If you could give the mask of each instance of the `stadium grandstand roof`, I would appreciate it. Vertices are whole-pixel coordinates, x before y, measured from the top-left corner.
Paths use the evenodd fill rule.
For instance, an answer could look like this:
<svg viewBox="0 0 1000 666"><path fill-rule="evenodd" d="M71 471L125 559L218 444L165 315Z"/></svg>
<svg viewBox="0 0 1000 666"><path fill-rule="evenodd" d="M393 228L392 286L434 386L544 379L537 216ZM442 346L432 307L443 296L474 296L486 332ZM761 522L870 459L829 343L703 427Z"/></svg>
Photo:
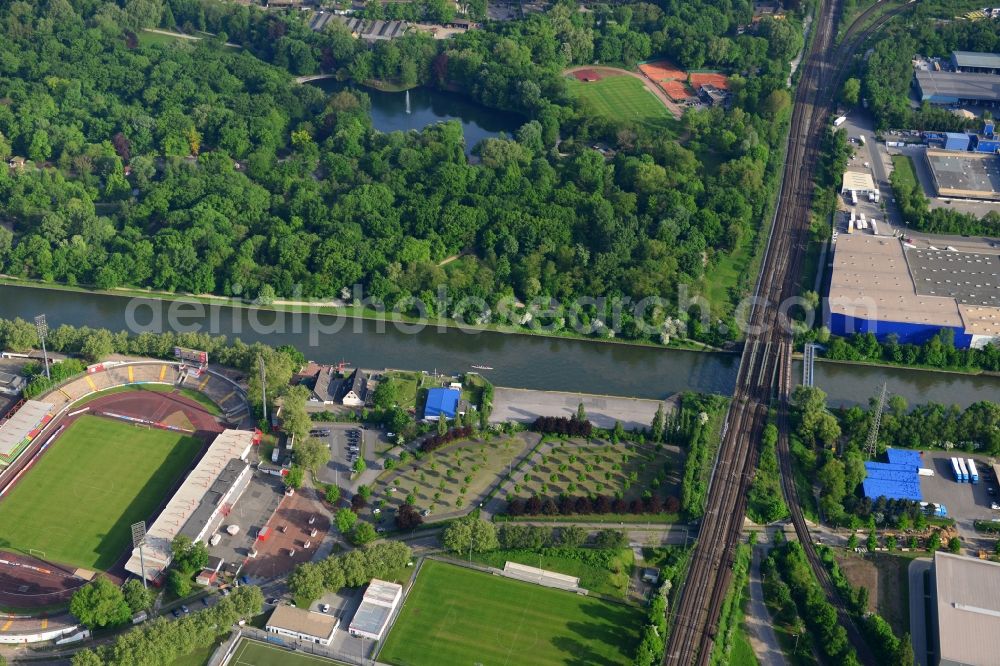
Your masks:
<svg viewBox="0 0 1000 666"><path fill-rule="evenodd" d="M212 485L229 467L234 458L245 459L252 446L255 433L251 431L228 429L219 434L147 531L146 544L143 550L147 578L154 579L171 561L171 540L182 532L202 504L202 500L212 491ZM138 576L143 575L138 549L134 549L125 569Z"/></svg>
<svg viewBox="0 0 1000 666"><path fill-rule="evenodd" d="M47 420L53 408L51 403L29 400L8 420L0 426L0 462L8 462L23 450L23 445L30 435Z"/></svg>
<svg viewBox="0 0 1000 666"><path fill-rule="evenodd" d="M996 663L996 655L1000 653L1000 564L938 551L934 559L934 586L940 664L986 665Z"/></svg>
<svg viewBox="0 0 1000 666"><path fill-rule="evenodd" d="M953 51L953 63L958 67L968 67L990 69L1000 69L1000 54L979 52L963 51Z"/></svg>
<svg viewBox="0 0 1000 666"><path fill-rule="evenodd" d="M187 536L193 540L197 539L219 504L221 500L232 487L249 464L240 458L232 458L202 497L197 507L180 530L180 534Z"/></svg>

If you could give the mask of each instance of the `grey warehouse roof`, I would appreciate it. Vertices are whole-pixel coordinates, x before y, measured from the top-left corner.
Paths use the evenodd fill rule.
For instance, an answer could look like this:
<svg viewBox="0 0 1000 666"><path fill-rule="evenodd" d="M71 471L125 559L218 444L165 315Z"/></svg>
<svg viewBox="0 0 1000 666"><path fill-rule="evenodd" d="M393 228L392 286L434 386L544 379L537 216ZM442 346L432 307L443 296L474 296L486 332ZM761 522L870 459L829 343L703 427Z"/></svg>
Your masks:
<svg viewBox="0 0 1000 666"><path fill-rule="evenodd" d="M1000 564L982 560L939 552L935 553L934 566L941 663L975 665L994 664L1000 649Z"/></svg>
<svg viewBox="0 0 1000 666"><path fill-rule="evenodd" d="M970 67L981 68L1000 69L1000 54L965 51L954 51L953 54L955 64L960 67Z"/></svg>

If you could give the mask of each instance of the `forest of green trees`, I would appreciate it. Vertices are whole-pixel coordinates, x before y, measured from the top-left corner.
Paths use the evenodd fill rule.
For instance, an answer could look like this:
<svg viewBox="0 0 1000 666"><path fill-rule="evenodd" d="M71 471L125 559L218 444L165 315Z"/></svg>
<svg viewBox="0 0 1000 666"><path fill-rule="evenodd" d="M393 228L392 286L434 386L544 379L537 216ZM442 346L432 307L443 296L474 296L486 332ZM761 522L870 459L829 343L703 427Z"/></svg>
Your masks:
<svg viewBox="0 0 1000 666"><path fill-rule="evenodd" d="M321 33L310 31L299 12L275 13L217 0L49 0L0 6L0 158L26 157L28 167L0 172L0 273L102 288L136 286L179 292L333 298L354 285L389 308L419 298L436 314L483 323L504 313L467 314L433 299L440 286L456 299L556 298L585 322L606 315L602 305L579 305L581 297L673 298L682 284L694 285L734 250L750 251L775 188L778 151L791 105L784 83L790 58L803 42L796 22L766 22L757 34L735 35L734 26L749 19L750 3L645 3L581 13L569 2L522 21L492 24L442 42L414 34L369 48L332 23ZM735 108L688 113L680 124L685 146L665 132L588 117L567 92L562 67L598 58L626 64L663 50L686 66L716 66L732 73ZM487 140L480 147L478 164L467 161L460 125L444 123L414 134L374 132L363 93L344 91L328 96L315 87L295 84L290 74L315 72L416 83L460 91L486 105L518 114L526 121L514 137ZM156 26L215 32L217 37L182 46L144 45L134 32ZM703 340L720 342L735 335L730 321L687 331ZM639 329L627 314L617 334L627 338L660 337ZM586 142L612 141L619 151L610 164ZM650 324L686 313L649 308Z"/></svg>

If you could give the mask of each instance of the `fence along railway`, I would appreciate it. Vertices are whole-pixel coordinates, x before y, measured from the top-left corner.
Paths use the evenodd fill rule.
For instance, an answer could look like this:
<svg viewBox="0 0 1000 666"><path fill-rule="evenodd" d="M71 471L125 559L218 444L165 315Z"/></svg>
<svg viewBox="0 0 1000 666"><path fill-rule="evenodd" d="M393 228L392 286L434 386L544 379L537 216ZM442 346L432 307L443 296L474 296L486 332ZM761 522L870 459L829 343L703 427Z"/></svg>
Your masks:
<svg viewBox="0 0 1000 666"><path fill-rule="evenodd" d="M796 293L796 282L807 239L815 169L824 128L834 96L843 79L847 61L860 44L906 6L890 11L863 28L883 8L880 1L856 18L835 50L833 42L841 9L841 0L828 0L822 4L817 29L795 95L786 159L776 214L757 285L735 389L709 488L706 508L686 581L681 589L664 658L665 665L707 664L712 651L722 603L730 584L735 551L744 518L749 487L757 462L757 446L773 400L777 411L779 430L779 454L783 487L798 538L821 585L834 606L861 663L875 664L874 658L848 614L812 544L797 498L788 450L787 403L791 388L792 337L781 304Z"/></svg>

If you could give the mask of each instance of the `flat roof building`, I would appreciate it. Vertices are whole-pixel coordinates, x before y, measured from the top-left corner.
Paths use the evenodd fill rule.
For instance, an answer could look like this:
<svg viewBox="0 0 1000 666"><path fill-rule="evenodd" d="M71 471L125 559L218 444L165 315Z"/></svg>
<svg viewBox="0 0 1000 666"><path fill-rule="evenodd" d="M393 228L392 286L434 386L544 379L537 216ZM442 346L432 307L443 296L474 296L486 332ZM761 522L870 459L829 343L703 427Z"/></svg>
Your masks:
<svg viewBox="0 0 1000 666"><path fill-rule="evenodd" d="M841 193L845 194L851 191L856 191L859 195L874 191L876 187L871 173L867 172L845 171L842 178L842 188Z"/></svg>
<svg viewBox="0 0 1000 666"><path fill-rule="evenodd" d="M227 429L218 435L159 515L148 529L143 553L145 568L144 572L138 548L134 549L125 567L128 572L155 580L169 564L172 558L171 541L179 534L186 534L196 541L205 537L225 515L225 507L234 503L239 494L244 490L251 476L249 465L245 462L253 444L255 433L251 431Z"/></svg>
<svg viewBox="0 0 1000 666"><path fill-rule="evenodd" d="M931 590L935 598L932 607L934 628L928 627L928 635L936 634L939 649L936 664L950 666L986 666L997 663L997 656L1000 652L1000 563L960 556L938 551L935 555L931 571Z"/></svg>
<svg viewBox="0 0 1000 666"><path fill-rule="evenodd" d="M275 608L266 624L266 632L328 647L332 641L334 633L339 625L339 618L327 614L306 610L284 605L280 605Z"/></svg>
<svg viewBox="0 0 1000 666"><path fill-rule="evenodd" d="M1000 201L1000 157L983 152L951 152L928 149L925 156L932 178L935 191L940 197L954 197Z"/></svg>
<svg viewBox="0 0 1000 666"><path fill-rule="evenodd" d="M953 51L951 59L952 65L956 71L971 73L987 73L1000 75L1000 54L965 51Z"/></svg>
<svg viewBox="0 0 1000 666"><path fill-rule="evenodd" d="M1000 102L1000 76L993 74L916 70L915 78L920 100L935 104L947 105L964 103L989 104Z"/></svg>
<svg viewBox="0 0 1000 666"><path fill-rule="evenodd" d="M981 347L991 341L1000 340L1000 298L997 294L1000 283L994 274L1000 273L1000 257L995 253L974 253L912 248L905 248L898 238L853 234L840 236L836 244L829 290L824 313L826 323L833 334L842 336L871 332L882 341L894 334L900 343L922 344L944 329L953 329L957 347Z"/></svg>
<svg viewBox="0 0 1000 666"><path fill-rule="evenodd" d="M351 622L349 629L351 635L364 637L373 640L381 640L386 632L392 616L401 601L403 589L401 585L376 579L371 579L362 601Z"/></svg>

